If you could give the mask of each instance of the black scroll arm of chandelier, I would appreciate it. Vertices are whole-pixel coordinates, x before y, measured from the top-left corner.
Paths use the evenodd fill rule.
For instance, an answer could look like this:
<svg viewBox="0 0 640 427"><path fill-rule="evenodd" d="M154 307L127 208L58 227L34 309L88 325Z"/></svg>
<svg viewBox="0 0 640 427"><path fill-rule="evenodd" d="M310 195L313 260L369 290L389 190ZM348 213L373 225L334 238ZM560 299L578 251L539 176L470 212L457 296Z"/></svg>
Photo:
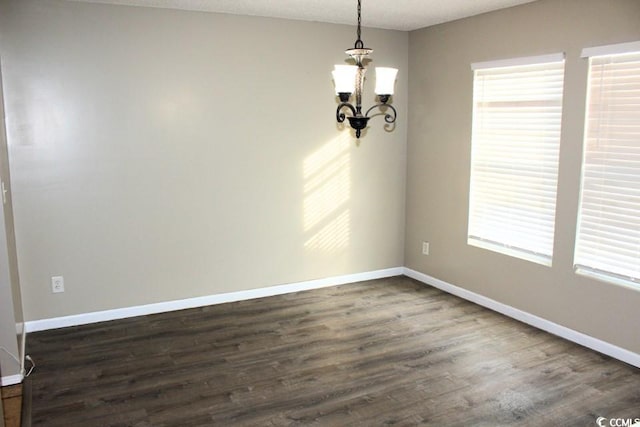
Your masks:
<svg viewBox="0 0 640 427"><path fill-rule="evenodd" d="M366 128L372 111L379 109L384 116L385 122L390 124L396 121L397 114L396 109L388 102L393 94L396 77L398 70L394 68L376 67L376 83L375 92L380 102L367 110L364 115L362 111L362 92L364 77L366 70L363 64L363 60L374 51L365 47L361 37L361 0L358 0L357 13L358 17L357 28L357 39L353 48L348 49L344 52L355 61L355 65L335 65L333 72L332 71L336 93L340 100L336 113L337 122L341 123L348 119L350 125L356 132L356 137L360 138L362 129ZM350 98L355 94L355 105L349 102ZM346 115L344 110L352 115Z"/></svg>

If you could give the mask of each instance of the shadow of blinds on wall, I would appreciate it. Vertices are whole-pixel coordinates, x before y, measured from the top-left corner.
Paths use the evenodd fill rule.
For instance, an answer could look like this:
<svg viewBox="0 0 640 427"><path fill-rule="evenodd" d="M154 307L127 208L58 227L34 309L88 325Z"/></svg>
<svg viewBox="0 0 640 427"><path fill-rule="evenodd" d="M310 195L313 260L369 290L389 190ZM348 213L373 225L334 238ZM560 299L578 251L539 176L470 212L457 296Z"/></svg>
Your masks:
<svg viewBox="0 0 640 427"><path fill-rule="evenodd" d="M472 143L468 244L545 265L551 265L553 247L564 75L564 53L471 64L474 72Z"/></svg>
<svg viewBox="0 0 640 427"><path fill-rule="evenodd" d="M584 153L577 239L574 264L577 271L613 282L640 287L640 41L585 49L582 56L589 58L588 98L585 125Z"/></svg>

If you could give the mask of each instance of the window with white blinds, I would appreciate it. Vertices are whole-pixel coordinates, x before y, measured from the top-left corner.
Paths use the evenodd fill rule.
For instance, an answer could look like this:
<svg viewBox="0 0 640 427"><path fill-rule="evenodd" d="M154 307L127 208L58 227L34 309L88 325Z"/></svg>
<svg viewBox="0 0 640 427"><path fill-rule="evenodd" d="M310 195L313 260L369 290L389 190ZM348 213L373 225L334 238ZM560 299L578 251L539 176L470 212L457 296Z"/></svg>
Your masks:
<svg viewBox="0 0 640 427"><path fill-rule="evenodd" d="M557 181L562 109L564 72L564 54L543 56L477 64L473 64L474 74L472 146L468 237L468 244L551 266L553 248Z"/></svg>
<svg viewBox="0 0 640 427"><path fill-rule="evenodd" d="M627 44L585 49L583 56L589 57L588 97L585 130L582 184L575 256L575 268L580 272L595 275L606 280L640 285L640 42Z"/></svg>

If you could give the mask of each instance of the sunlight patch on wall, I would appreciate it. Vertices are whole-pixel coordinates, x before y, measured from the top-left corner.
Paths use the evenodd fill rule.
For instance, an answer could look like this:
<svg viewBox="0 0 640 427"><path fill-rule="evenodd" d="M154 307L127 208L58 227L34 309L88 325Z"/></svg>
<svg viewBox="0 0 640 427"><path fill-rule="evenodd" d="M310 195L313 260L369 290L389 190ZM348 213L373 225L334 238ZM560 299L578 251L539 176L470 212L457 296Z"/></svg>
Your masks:
<svg viewBox="0 0 640 427"><path fill-rule="evenodd" d="M344 248L348 246L350 235L350 213L346 205L350 199L351 187L351 175L349 135L344 133L324 145L305 159L303 167L304 179L304 231L311 235L305 243L305 248L332 251Z"/></svg>
<svg viewBox="0 0 640 427"><path fill-rule="evenodd" d="M320 249L326 251L331 251L344 248L348 246L350 235L350 212L347 210L340 214L319 230L308 239L305 243L305 247L315 249Z"/></svg>

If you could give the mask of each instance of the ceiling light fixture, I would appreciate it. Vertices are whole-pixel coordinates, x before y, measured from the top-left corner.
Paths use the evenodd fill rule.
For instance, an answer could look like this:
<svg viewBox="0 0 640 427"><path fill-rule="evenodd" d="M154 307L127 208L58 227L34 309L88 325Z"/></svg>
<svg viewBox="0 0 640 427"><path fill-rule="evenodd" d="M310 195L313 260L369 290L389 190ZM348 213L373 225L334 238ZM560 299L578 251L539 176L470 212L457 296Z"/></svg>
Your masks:
<svg viewBox="0 0 640 427"><path fill-rule="evenodd" d="M363 116L362 111L362 90L364 77L366 70L362 62L373 50L365 47L361 37L361 0L358 0L357 7L358 20L357 25L357 39L353 48L346 50L345 53L355 60L356 65L335 65L333 72L332 71L336 92L341 102L337 108L336 113L337 122L342 123L347 118L351 127L356 130L356 137L360 138L362 129L366 128L369 119L374 116L369 116L371 111L377 108L382 112L373 115L383 114L385 121L390 124L395 122L397 115L395 108L387 102L393 94L396 77L398 70L394 68L376 67L376 84L375 91L380 102L368 109ZM348 101L355 91L355 106ZM351 112L352 116L347 116L341 110L346 108Z"/></svg>

